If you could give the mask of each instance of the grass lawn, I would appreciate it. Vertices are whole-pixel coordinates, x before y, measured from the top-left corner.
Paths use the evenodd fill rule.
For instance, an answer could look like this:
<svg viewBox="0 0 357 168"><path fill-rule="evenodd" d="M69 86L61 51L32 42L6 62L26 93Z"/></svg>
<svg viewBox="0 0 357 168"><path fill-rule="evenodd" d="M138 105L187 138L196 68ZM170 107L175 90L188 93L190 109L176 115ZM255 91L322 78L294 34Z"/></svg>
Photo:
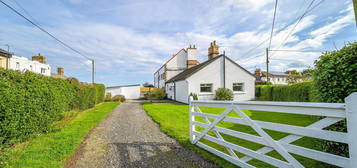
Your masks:
<svg viewBox="0 0 357 168"><path fill-rule="evenodd" d="M144 110L147 111L148 115L152 117L155 122L159 123L161 130L171 137L175 138L178 142L184 146L194 150L206 159L213 162L222 167L236 167L236 166L198 147L191 144L189 140L189 118L188 105L160 104L145 103L143 106ZM291 114L266 112L258 111L247 111L243 111L254 120L268 121L270 122L287 124L299 126L306 126L318 120L318 118L312 116ZM254 150L260 149L263 145L258 144L226 135L222 134L223 138L227 141ZM321 140L305 137L293 143L293 144L318 150L322 150L320 144ZM248 126L241 125L223 121L218 124L218 126L256 135L258 135L253 129ZM305 167L329 167L329 165L310 159L295 155L293 156L300 161ZM226 109L211 107L200 107L204 113L220 114ZM288 135L289 134L270 130L264 130L276 140ZM224 147L212 142L201 140L200 141L223 152L228 153ZM258 160L252 160L248 162L257 167L274 167ZM279 159L284 160L276 151L271 151L268 155ZM200 117L196 117L195 120L201 122L205 121ZM238 151L236 154L240 157L245 156ZM233 116L240 117L233 112L228 115ZM203 131L203 128L197 127L196 128L199 132ZM212 132L208 133L215 137Z"/></svg>
<svg viewBox="0 0 357 168"><path fill-rule="evenodd" d="M74 111L66 113L67 118L56 123L57 130L51 133L38 135L37 137L33 138L28 141L17 145L5 151L3 155L0 156L4 158L0 160L5 160L4 164L0 166L18 168L32 167L33 168L50 168L63 167L67 158L73 154L84 138L89 132L94 127L112 111L119 103L115 102L105 102L91 109L82 112Z"/></svg>

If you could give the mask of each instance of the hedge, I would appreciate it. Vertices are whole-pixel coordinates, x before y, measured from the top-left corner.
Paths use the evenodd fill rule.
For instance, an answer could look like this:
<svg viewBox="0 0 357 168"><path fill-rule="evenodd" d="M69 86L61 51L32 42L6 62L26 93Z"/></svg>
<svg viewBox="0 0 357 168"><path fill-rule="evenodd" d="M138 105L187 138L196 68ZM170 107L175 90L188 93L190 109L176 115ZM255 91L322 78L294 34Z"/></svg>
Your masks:
<svg viewBox="0 0 357 168"><path fill-rule="evenodd" d="M316 101L315 94L313 90L313 84L310 80L305 82L301 82L290 85L257 85L256 88L256 100L267 101L281 101L300 102L307 102Z"/></svg>
<svg viewBox="0 0 357 168"><path fill-rule="evenodd" d="M73 78L67 80L54 78L35 74L31 72L21 73L17 71L0 69L0 151L5 147L27 139L33 134L47 132L51 130L51 124L63 117L63 112L73 109L86 109L94 106L96 102L101 102L104 98L104 92L103 85L96 85L84 84Z"/></svg>

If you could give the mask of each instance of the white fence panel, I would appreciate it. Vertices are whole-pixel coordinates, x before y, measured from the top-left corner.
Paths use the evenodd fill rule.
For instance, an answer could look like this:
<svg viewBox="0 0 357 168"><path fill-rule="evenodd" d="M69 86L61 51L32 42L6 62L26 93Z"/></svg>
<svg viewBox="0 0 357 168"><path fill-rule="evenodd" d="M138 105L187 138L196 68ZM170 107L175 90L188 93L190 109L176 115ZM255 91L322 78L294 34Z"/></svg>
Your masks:
<svg viewBox="0 0 357 168"><path fill-rule="evenodd" d="M346 98L344 104L338 103L308 103L286 102L270 102L248 101L197 101L190 98L190 139L192 143L223 158L228 161L238 166L250 168L254 167L247 162L253 159L256 159L277 167L288 168L303 168L303 165L290 154L294 154L322 162L342 167L354 168L357 164L357 93L353 93ZM244 113L242 109L261 111L320 116L324 118L305 127L254 120ZM315 150L291 144L291 143L303 137L309 137L348 144L349 148L349 158ZM221 133L263 145L263 147L255 151L226 141L221 135ZM216 125L222 121L228 122L249 126L260 136L223 128ZM344 119L347 120L348 133L324 130L323 129ZM226 109L223 113L219 115L204 113L200 108L201 106L220 107ZM291 135L275 140L263 130L265 129L288 133ZM226 148L229 154L220 151L201 142L201 138L223 146ZM265 154L274 150L277 151L285 160L285 161L274 158ZM226 116L233 111L242 118ZM205 123L195 121L195 116L202 117ZM204 128L204 131L200 132L196 130L195 125ZM239 158L234 151L244 154L244 157ZM216 137L211 136L207 134L211 130Z"/></svg>

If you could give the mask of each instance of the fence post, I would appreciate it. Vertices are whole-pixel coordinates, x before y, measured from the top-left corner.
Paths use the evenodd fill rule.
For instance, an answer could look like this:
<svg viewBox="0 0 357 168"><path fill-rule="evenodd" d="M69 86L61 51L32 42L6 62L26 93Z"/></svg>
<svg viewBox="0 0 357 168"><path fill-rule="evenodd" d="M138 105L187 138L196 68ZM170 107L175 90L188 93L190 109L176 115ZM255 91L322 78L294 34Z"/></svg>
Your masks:
<svg viewBox="0 0 357 168"><path fill-rule="evenodd" d="M193 120L194 122L194 115L193 117L192 112L194 112L194 106L192 104L193 98L191 95L189 98L189 111L190 115L189 113L190 117L190 139L191 143L193 143L195 138L194 134L193 136L193 131L195 131L195 127L192 123Z"/></svg>
<svg viewBox="0 0 357 168"><path fill-rule="evenodd" d="M348 133L348 137L349 155L350 161L349 168L352 168L356 166L357 164L357 92L354 92L347 97L345 98L346 110L347 129Z"/></svg>

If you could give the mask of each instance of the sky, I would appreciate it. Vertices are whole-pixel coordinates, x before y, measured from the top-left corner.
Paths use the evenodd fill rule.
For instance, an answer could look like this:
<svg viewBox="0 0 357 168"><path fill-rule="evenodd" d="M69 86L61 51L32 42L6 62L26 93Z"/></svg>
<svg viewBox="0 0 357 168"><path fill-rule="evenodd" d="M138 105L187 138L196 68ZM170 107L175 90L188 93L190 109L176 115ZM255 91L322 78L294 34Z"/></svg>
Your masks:
<svg viewBox="0 0 357 168"><path fill-rule="evenodd" d="M97 83L103 83L107 86L131 84L153 83L153 74L164 62L181 49L195 44L198 49L198 59L201 63L207 59L207 50L210 43L215 39L220 47L220 52L225 54L251 72L256 68L265 69L265 50L268 46L273 17L275 0L129 0L25 0L2 0L69 45L95 61L95 79ZM300 70L313 67L314 61L319 58L321 52L336 50L357 39L357 32L351 0L279 0L278 4L275 24L271 46L272 50L280 50L319 51L317 52L301 52L271 51L269 68L273 71L284 71L292 69ZM16 55L30 58L39 53L47 57L47 61L55 72L57 67L63 67L67 76L75 77L84 82L91 82L91 62L58 43L0 3L0 48L7 49L6 44L10 45L10 51ZM298 19L308 8L312 1L312 6L319 5L305 15L301 21L296 24Z"/></svg>

